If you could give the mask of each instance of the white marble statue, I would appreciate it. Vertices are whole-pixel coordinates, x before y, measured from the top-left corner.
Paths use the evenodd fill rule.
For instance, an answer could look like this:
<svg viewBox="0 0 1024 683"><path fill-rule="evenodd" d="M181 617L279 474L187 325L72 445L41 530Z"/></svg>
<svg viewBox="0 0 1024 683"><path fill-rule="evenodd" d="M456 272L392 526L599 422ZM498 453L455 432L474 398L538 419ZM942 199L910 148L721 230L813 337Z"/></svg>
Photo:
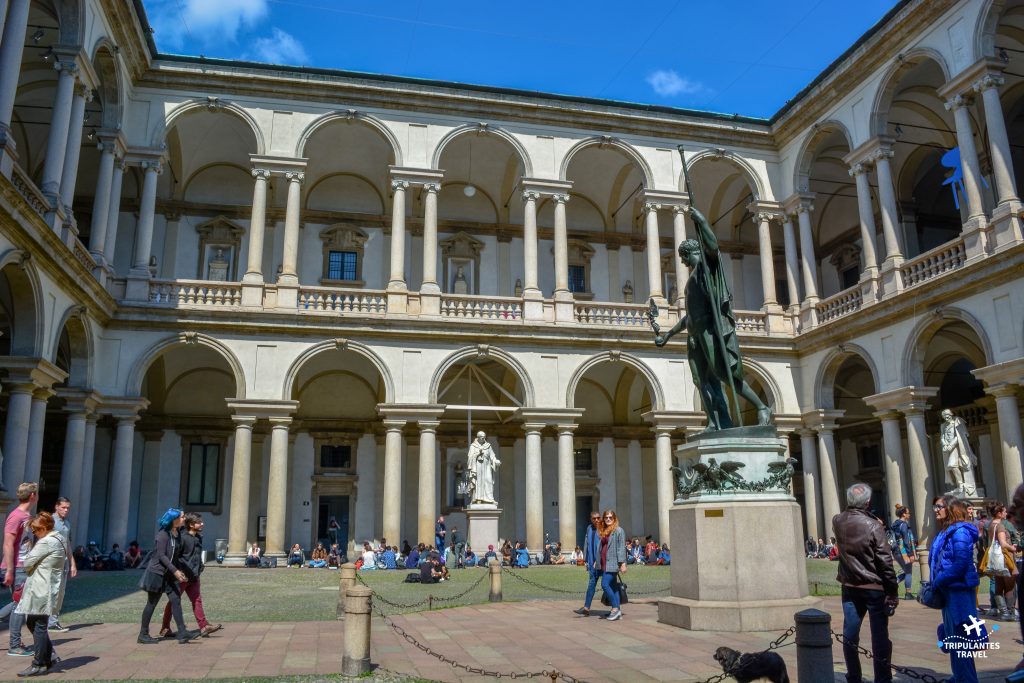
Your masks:
<svg viewBox="0 0 1024 683"><path fill-rule="evenodd" d="M468 294L468 282L462 266L458 266L453 285L453 293L463 295Z"/></svg>
<svg viewBox="0 0 1024 683"><path fill-rule="evenodd" d="M495 472L497 468L501 463L497 458L484 432L480 431L470 446L467 458L467 470L469 474L469 502L471 506L478 503L487 504L495 504L494 490Z"/></svg>
<svg viewBox="0 0 1024 683"><path fill-rule="evenodd" d="M954 488L950 493L972 496L976 494L976 486L974 474L974 469L977 465L978 461L969 442L966 427L963 419L953 415L952 410L946 409L941 412L942 421L940 438L942 451L950 481Z"/></svg>

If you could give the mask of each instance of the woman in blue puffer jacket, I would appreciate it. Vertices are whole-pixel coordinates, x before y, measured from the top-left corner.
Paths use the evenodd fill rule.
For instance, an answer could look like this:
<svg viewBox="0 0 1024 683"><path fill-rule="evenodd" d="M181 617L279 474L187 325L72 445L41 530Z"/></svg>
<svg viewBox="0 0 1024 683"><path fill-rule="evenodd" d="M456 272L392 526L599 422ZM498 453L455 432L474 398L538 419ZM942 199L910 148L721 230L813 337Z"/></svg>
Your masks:
<svg viewBox="0 0 1024 683"><path fill-rule="evenodd" d="M980 580L974 563L974 550L979 534L973 523L969 521L966 503L949 494L936 500L934 507L938 532L930 548L931 587L944 598L942 630L946 644L961 642L964 635L963 625L972 621L971 617L977 614L975 592ZM974 662L970 652L950 650L951 667L954 683L979 683Z"/></svg>

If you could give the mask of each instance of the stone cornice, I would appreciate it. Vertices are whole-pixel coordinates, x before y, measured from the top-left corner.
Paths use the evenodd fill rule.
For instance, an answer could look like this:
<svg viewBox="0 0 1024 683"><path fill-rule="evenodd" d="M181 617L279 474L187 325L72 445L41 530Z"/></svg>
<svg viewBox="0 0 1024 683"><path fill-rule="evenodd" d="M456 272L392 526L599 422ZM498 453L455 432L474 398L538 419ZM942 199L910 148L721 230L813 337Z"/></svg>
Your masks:
<svg viewBox="0 0 1024 683"><path fill-rule="evenodd" d="M846 410L838 410L816 409L802 414L803 421L807 428L822 431L835 430L838 426L837 421L845 415Z"/></svg>
<svg viewBox="0 0 1024 683"><path fill-rule="evenodd" d="M516 412L516 416L524 422L530 424L543 424L549 426L567 425L576 422L582 417L584 410L575 408L521 408Z"/></svg>
<svg viewBox="0 0 1024 683"><path fill-rule="evenodd" d="M388 169L390 181L395 181L404 182L412 185L423 185L440 184L444 176L444 170L424 168L389 166Z"/></svg>
<svg viewBox="0 0 1024 683"><path fill-rule="evenodd" d="M256 169L267 170L274 174L281 175L305 170L308 159L291 157L249 154L252 168Z"/></svg>
<svg viewBox="0 0 1024 683"><path fill-rule="evenodd" d="M935 387L926 387L908 386L865 397L864 402L878 411L899 411L905 413L923 410L928 406L928 402L938 394L939 389Z"/></svg>
<svg viewBox="0 0 1024 683"><path fill-rule="evenodd" d="M1001 383L1024 385L1024 358L1016 359L979 368L971 371L974 376L983 381L987 385L992 386Z"/></svg>
<svg viewBox="0 0 1024 683"><path fill-rule="evenodd" d="M975 84L987 75L1001 75L1007 65L995 59L989 58L983 58L962 71L948 82L937 89L936 93L940 99L946 100L959 95L972 95L975 91Z"/></svg>
<svg viewBox="0 0 1024 683"><path fill-rule="evenodd" d="M240 399L230 398L226 400L227 406L232 413L240 417L248 417L258 419L264 419L289 417L299 408L299 402L295 401L252 399Z"/></svg>
<svg viewBox="0 0 1024 683"><path fill-rule="evenodd" d="M643 202L660 204L661 208L668 209L677 206L689 206L689 195L683 192L652 190L643 190L640 195Z"/></svg>
<svg viewBox="0 0 1024 683"><path fill-rule="evenodd" d="M520 181L520 188L524 193L529 192L537 193L542 196L549 196L559 194L567 194L571 192L573 185L572 181L566 181L550 179L532 178L523 177Z"/></svg>
<svg viewBox="0 0 1024 683"><path fill-rule="evenodd" d="M402 421L409 423L414 423L424 420L438 420L443 414L446 407L442 404L428 404L382 403L377 405L377 413L387 420Z"/></svg>
<svg viewBox="0 0 1024 683"><path fill-rule="evenodd" d="M69 375L47 359L17 356L1 356L0 361L0 369L6 370L10 381L17 383L32 383L41 388L50 389L54 384L64 381Z"/></svg>

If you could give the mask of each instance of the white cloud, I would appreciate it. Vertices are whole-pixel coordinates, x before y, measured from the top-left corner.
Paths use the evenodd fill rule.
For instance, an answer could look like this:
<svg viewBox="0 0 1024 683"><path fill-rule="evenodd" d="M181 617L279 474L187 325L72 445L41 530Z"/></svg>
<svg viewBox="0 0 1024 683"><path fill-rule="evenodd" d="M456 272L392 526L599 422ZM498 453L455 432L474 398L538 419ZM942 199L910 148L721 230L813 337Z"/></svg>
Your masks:
<svg viewBox="0 0 1024 683"><path fill-rule="evenodd" d="M274 27L271 36L258 38L253 41L253 48L249 56L256 61L282 65L307 65L310 61L309 56L302 44L292 35L280 29Z"/></svg>
<svg viewBox="0 0 1024 683"><path fill-rule="evenodd" d="M702 83L680 76L676 71L660 69L653 72L645 79L658 95L669 97L684 94L690 95L701 92L706 89Z"/></svg>
<svg viewBox="0 0 1024 683"><path fill-rule="evenodd" d="M240 31L253 29L269 15L268 0L164 0L152 3L152 23L160 28L156 38L160 44L176 49L185 48L189 53L214 44L236 43Z"/></svg>

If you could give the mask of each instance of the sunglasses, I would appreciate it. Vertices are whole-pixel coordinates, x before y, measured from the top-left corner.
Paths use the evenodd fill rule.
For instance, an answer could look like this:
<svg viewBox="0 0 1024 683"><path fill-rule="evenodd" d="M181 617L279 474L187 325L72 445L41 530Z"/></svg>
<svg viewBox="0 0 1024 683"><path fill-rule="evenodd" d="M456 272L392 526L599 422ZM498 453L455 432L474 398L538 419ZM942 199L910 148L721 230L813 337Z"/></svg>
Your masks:
<svg viewBox="0 0 1024 683"><path fill-rule="evenodd" d="M940 510L946 509L946 507L947 506L939 504L941 505L937 505L933 506L933 510L937 511Z"/></svg>

